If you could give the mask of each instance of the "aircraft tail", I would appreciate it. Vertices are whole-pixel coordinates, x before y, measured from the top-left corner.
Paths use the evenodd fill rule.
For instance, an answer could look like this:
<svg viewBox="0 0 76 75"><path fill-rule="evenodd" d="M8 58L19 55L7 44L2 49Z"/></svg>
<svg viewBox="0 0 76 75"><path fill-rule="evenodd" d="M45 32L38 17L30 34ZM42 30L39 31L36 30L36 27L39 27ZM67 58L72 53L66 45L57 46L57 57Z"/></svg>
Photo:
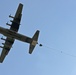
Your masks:
<svg viewBox="0 0 76 75"><path fill-rule="evenodd" d="M30 44L29 50L29 54L33 54L32 53L35 47L38 42L36 41L38 41L39 33L41 31L37 30L32 38L32 42Z"/></svg>

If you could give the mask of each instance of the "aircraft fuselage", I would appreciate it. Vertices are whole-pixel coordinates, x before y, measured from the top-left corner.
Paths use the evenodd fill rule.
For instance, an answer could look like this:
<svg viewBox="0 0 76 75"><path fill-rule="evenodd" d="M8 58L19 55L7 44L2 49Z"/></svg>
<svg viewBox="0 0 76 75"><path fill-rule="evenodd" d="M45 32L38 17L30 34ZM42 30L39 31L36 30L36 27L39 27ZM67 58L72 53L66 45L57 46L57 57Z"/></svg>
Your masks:
<svg viewBox="0 0 76 75"><path fill-rule="evenodd" d="M7 37L19 40L24 42L31 43L32 42L32 38L25 36L16 32L12 30L1 27L0 28L0 33Z"/></svg>

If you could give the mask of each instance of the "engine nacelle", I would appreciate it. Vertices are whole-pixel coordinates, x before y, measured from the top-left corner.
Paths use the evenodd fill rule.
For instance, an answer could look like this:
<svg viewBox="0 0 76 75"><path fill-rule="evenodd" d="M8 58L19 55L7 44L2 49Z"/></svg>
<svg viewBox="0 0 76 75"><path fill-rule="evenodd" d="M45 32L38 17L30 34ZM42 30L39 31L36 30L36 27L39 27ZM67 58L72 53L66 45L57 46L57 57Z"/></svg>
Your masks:
<svg viewBox="0 0 76 75"><path fill-rule="evenodd" d="M10 22L14 22L20 25L21 25L21 24L15 21L11 20L10 21Z"/></svg>
<svg viewBox="0 0 76 75"><path fill-rule="evenodd" d="M2 45L5 45L5 43L2 43Z"/></svg>
<svg viewBox="0 0 76 75"><path fill-rule="evenodd" d="M13 16L12 17L10 13L9 17L11 18L15 18Z"/></svg>
<svg viewBox="0 0 76 75"><path fill-rule="evenodd" d="M7 39L4 39L2 36L1 40L5 40Z"/></svg>
<svg viewBox="0 0 76 75"><path fill-rule="evenodd" d="M10 22L15 22L12 20L10 20Z"/></svg>
<svg viewBox="0 0 76 75"><path fill-rule="evenodd" d="M5 48L2 46L0 46L0 48Z"/></svg>
<svg viewBox="0 0 76 75"><path fill-rule="evenodd" d="M6 25L11 26L11 24L7 23L6 24Z"/></svg>

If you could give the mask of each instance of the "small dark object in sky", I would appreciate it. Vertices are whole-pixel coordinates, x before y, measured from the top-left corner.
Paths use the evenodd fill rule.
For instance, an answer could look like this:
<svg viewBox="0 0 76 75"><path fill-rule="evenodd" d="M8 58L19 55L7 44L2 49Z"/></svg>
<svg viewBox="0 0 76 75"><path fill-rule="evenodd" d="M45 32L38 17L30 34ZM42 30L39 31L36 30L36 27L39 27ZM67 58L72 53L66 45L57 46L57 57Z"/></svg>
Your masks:
<svg viewBox="0 0 76 75"><path fill-rule="evenodd" d="M39 46L44 46L41 44L39 44Z"/></svg>

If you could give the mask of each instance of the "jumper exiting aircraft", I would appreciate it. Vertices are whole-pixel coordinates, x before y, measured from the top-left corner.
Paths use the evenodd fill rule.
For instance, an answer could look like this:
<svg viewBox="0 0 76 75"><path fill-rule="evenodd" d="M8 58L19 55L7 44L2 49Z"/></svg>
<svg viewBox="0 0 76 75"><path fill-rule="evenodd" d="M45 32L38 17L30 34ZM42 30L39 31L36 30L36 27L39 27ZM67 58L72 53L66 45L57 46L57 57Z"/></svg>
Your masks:
<svg viewBox="0 0 76 75"><path fill-rule="evenodd" d="M23 4L20 3L16 12L15 16L14 17L10 15L9 16L9 17L14 19L11 21L13 23L11 24L6 23L6 25L10 26L10 29L5 29L7 28L0 27L0 34L4 34L2 35L6 36L6 39L4 39L2 36L1 40L5 40L5 42L6 43L1 43L5 46L0 46L0 48L2 48L3 49L0 56L0 63L2 63L4 59L9 52L12 47L13 43L14 43L15 39L19 40L23 42L29 43L30 44L29 51L30 54L33 52L34 48L38 42L37 42L39 34L40 31L38 29L32 38L26 36L18 33L19 28L22 15Z"/></svg>

